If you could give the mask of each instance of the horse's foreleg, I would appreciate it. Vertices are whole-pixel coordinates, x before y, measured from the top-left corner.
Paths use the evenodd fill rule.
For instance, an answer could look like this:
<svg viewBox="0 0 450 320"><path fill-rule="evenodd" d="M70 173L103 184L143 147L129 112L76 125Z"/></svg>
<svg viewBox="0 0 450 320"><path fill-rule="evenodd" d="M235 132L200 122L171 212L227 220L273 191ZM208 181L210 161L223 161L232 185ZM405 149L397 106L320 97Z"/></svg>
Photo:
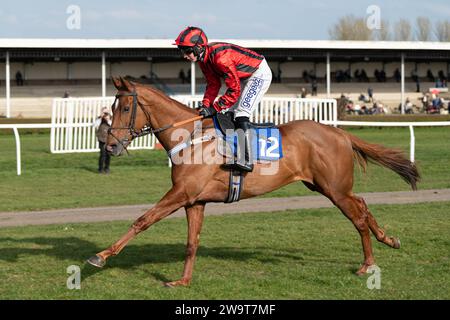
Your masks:
<svg viewBox="0 0 450 320"><path fill-rule="evenodd" d="M188 224L188 237L186 251L186 255L183 275L181 279L176 281L170 282L164 284L169 287L178 286L185 286L189 285L192 278L193 268L199 243L199 239L203 221L204 217L204 210L205 204L196 204L186 208L186 212Z"/></svg>
<svg viewBox="0 0 450 320"><path fill-rule="evenodd" d="M128 242L141 232L145 230L155 223L169 215L187 204L186 194L182 188L178 188L174 186L153 208L149 210L143 215L136 220L126 234L122 237L110 247L98 253L87 261L93 265L99 267L103 267L110 256L116 255L126 246Z"/></svg>

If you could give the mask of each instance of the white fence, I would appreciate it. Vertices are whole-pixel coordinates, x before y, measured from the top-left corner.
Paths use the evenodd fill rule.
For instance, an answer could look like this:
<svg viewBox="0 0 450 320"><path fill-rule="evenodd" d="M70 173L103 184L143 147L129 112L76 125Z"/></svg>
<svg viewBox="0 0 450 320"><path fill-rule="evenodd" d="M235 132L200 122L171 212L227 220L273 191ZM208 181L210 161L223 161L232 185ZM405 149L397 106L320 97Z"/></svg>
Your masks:
<svg viewBox="0 0 450 320"><path fill-rule="evenodd" d="M95 133L94 123L101 111L102 107L110 107L114 101L113 97L105 98L58 98L53 100L50 148L52 153L89 152L98 151L98 142ZM151 135L147 135L134 140L128 149L152 149L155 145L155 137Z"/></svg>
<svg viewBox="0 0 450 320"><path fill-rule="evenodd" d="M336 125L347 126L361 126L384 127L409 127L410 135L410 161L415 163L415 140L414 127L427 126L431 127L436 126L450 126L450 121L428 122L377 122L355 121L323 121L324 124Z"/></svg>
<svg viewBox="0 0 450 320"><path fill-rule="evenodd" d="M299 98L267 97L264 97L253 113L251 121L260 123L267 122L272 122L277 125L296 120L312 120L320 122L324 122L337 121L337 105L335 99L315 99L307 98L303 99ZM198 103L202 101L202 96L179 95L171 97L193 108L198 107Z"/></svg>
<svg viewBox="0 0 450 320"><path fill-rule="evenodd" d="M93 152L98 150L98 143L95 134L95 129L92 125L103 107L110 107L114 101L114 97L106 97L104 98L58 98L53 100L51 139L50 148L52 153L89 152ZM252 121L259 122L273 122L277 125L294 120L307 119L321 122L326 121L337 121L337 111L336 100L332 99L310 99L288 98L264 98L258 106L253 114ZM129 149L153 149L156 141L155 136L148 135L134 140ZM203 96L178 95L173 98L193 108L197 107Z"/></svg>
<svg viewBox="0 0 450 320"><path fill-rule="evenodd" d="M21 143L18 129L31 128L51 128L51 134L50 149L52 153L87 152L99 151L93 125L103 106L110 107L114 100L114 96L105 98L57 98L53 100L52 120L51 124L0 124L0 129L13 129L15 135L16 145L17 174L21 176ZM310 99L288 98L263 98L252 117L252 121L259 122L273 122L277 125L290 121L305 119L336 124L337 118L337 107L335 99ZM154 149L156 137L148 135L134 140L129 149ZM172 96L179 101L191 107L197 107L202 98L201 96Z"/></svg>

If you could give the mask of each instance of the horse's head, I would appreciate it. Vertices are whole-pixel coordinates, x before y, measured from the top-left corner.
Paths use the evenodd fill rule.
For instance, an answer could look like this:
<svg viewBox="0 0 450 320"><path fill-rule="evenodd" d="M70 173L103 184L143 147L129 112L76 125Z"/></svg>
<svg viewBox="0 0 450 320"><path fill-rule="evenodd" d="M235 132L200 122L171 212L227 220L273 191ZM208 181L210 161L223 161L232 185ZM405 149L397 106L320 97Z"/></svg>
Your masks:
<svg viewBox="0 0 450 320"><path fill-rule="evenodd" d="M107 151L114 155L121 155L126 149L133 139L147 133L150 126L150 115L146 112L138 94L139 88L134 84L122 78L123 77L117 78L113 77L112 80L118 91L116 95L116 98L112 106L113 116L112 124L109 133L106 148Z"/></svg>

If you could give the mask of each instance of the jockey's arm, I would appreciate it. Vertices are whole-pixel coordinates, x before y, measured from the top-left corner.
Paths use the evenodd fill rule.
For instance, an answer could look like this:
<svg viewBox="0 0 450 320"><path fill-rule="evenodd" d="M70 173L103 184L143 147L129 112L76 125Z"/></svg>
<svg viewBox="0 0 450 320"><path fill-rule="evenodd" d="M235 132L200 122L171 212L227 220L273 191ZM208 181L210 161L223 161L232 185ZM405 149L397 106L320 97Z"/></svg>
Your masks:
<svg viewBox="0 0 450 320"><path fill-rule="evenodd" d="M221 87L221 81L219 76L207 67L201 64L200 65L201 69L206 79L207 84L206 89L202 102L203 105L208 107L213 105L214 101L216 98L218 94Z"/></svg>
<svg viewBox="0 0 450 320"><path fill-rule="evenodd" d="M236 66L232 62L225 58L219 66L221 70L225 75L225 83L227 87L227 92L219 98L217 102L214 103L214 108L219 111L225 109L232 107L238 100L240 96L241 92L240 78L238 77Z"/></svg>

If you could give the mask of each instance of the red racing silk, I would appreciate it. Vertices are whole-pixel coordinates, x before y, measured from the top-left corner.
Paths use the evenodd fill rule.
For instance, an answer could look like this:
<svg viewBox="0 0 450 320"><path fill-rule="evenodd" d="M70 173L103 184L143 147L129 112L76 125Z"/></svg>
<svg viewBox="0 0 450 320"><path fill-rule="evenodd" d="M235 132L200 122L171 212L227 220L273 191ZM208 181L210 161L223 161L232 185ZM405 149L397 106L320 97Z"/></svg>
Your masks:
<svg viewBox="0 0 450 320"><path fill-rule="evenodd" d="M257 70L264 57L252 50L228 43L210 43L205 49L204 55L199 63L199 65L207 81L207 86L202 103L206 106L212 106L218 111L232 107L238 100L241 94L241 86L240 81L249 77ZM227 89L224 95L222 96L214 103L221 87L221 79L224 79Z"/></svg>

